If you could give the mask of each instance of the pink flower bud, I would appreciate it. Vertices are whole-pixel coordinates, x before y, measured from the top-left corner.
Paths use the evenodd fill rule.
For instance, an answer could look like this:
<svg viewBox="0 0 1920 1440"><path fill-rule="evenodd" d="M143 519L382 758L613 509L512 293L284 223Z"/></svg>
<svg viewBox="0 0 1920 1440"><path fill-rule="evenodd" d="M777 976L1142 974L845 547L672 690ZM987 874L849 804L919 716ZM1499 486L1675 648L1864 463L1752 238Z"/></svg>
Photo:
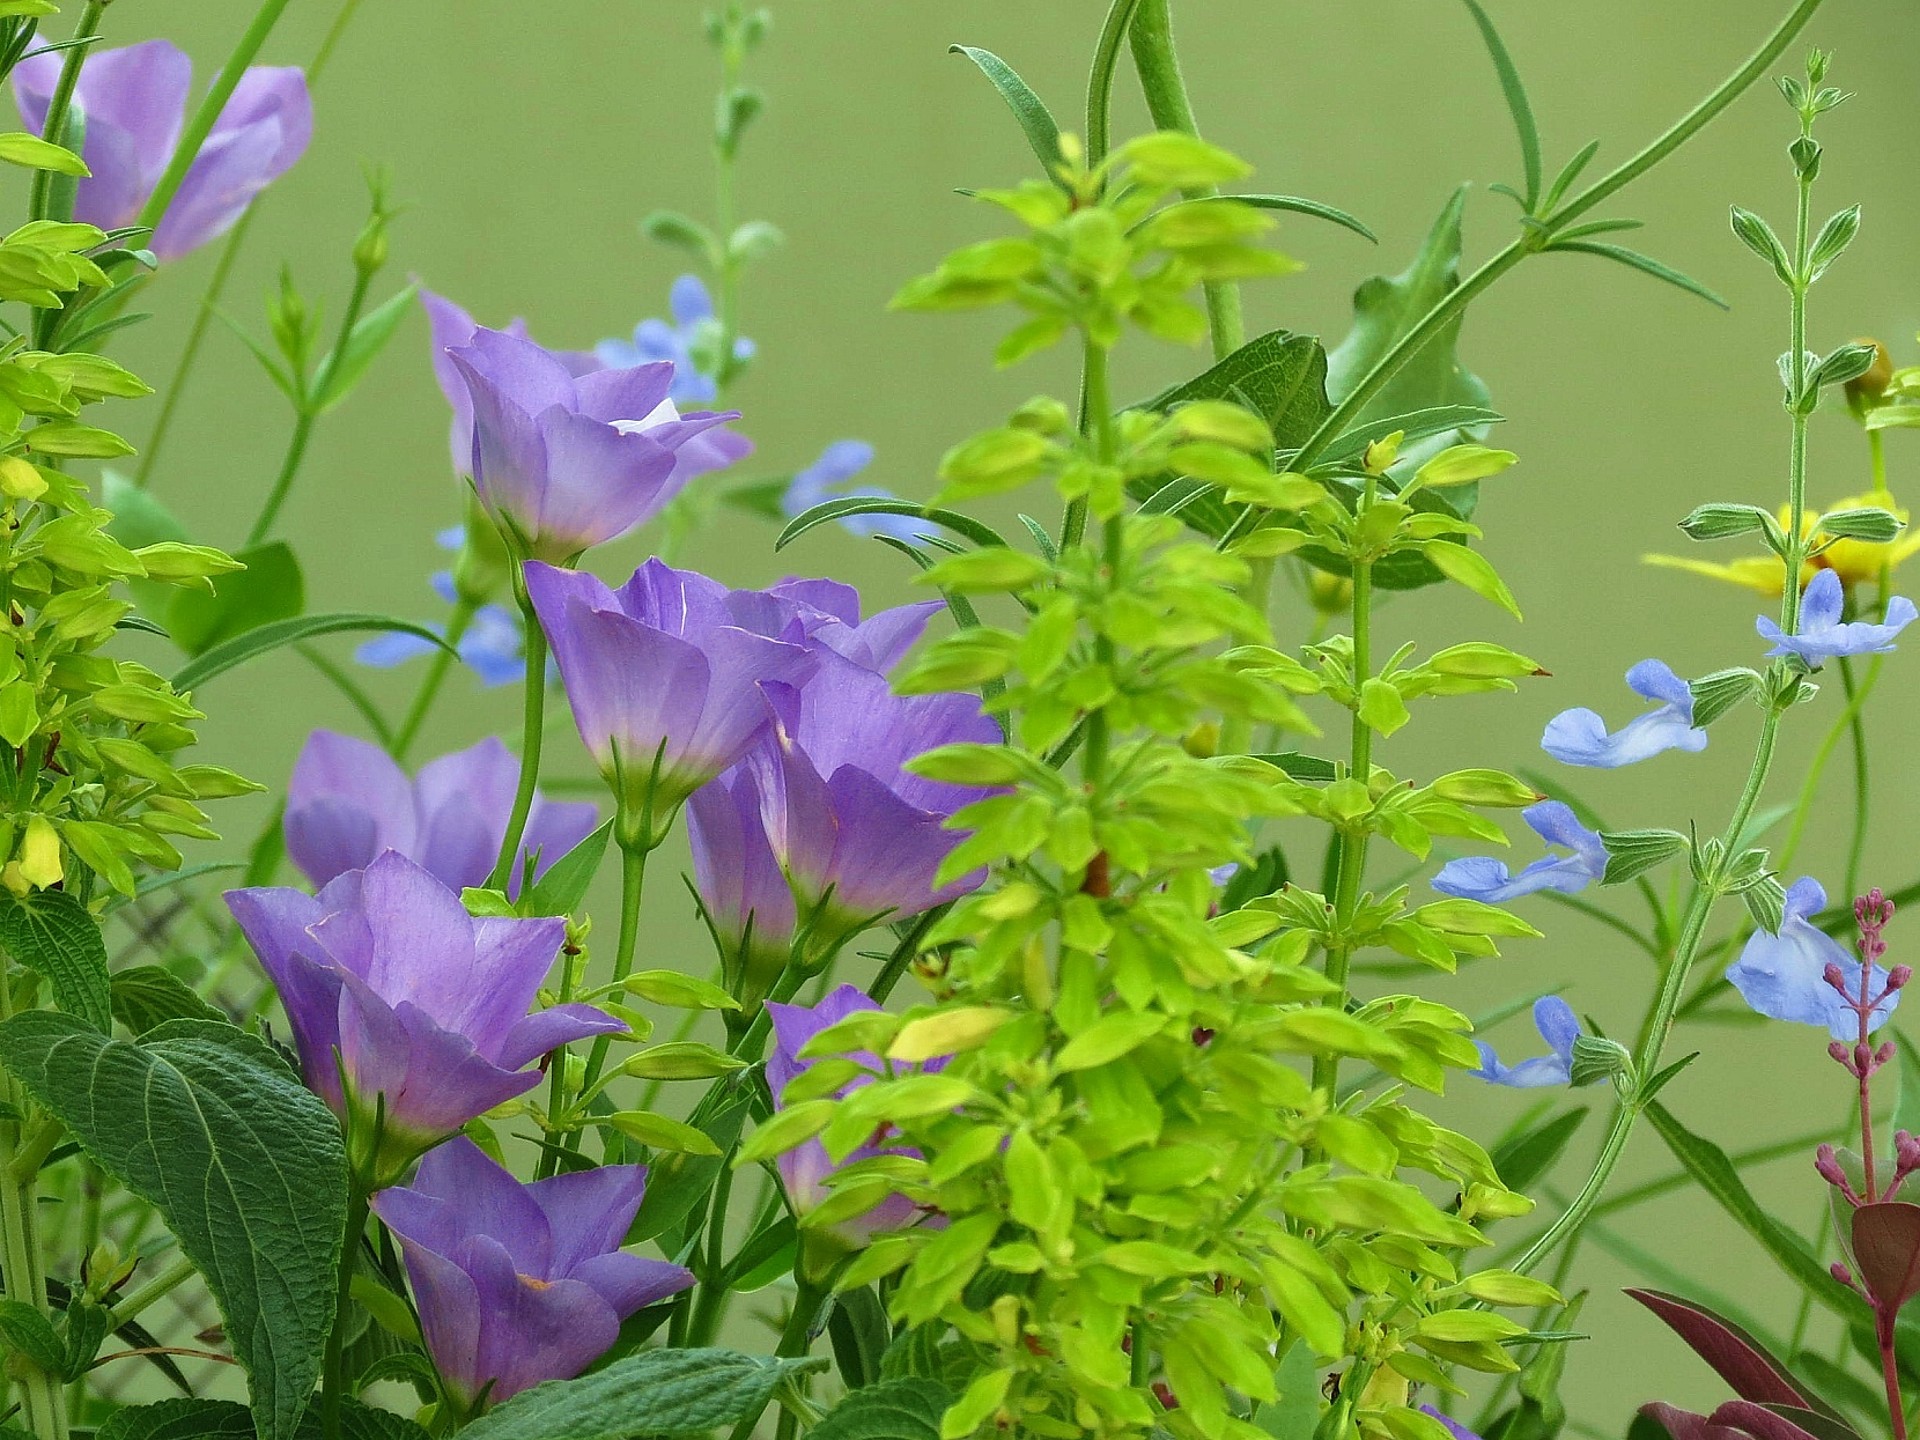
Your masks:
<svg viewBox="0 0 1920 1440"><path fill-rule="evenodd" d="M1840 1041L1831 1041L1827 1050L1830 1056L1835 1062L1845 1065L1849 1064L1850 1054L1849 1047Z"/></svg>
<svg viewBox="0 0 1920 1440"><path fill-rule="evenodd" d="M1890 992L1902 989L1912 978L1912 967L1902 964L1894 967L1889 974L1886 990Z"/></svg>
<svg viewBox="0 0 1920 1440"><path fill-rule="evenodd" d="M1849 990L1846 977L1837 963L1829 962L1824 968L1822 978L1827 985L1844 996L1848 995Z"/></svg>

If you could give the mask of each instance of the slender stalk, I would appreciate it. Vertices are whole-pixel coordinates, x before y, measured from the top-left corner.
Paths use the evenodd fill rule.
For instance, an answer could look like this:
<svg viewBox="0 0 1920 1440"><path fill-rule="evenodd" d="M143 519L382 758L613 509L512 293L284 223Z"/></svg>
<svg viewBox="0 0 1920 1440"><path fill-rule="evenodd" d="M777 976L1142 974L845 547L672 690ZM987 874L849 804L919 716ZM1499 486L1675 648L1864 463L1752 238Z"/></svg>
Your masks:
<svg viewBox="0 0 1920 1440"><path fill-rule="evenodd" d="M1859 874L1863 858L1870 811L1870 766L1860 692L1850 658L1842 657L1837 662L1847 700L1846 714L1851 740L1854 785L1848 848L1841 895L1850 898L1859 892Z"/></svg>
<svg viewBox="0 0 1920 1440"><path fill-rule="evenodd" d="M520 774L514 804L496 863L488 881L489 888L504 890L518 858L537 786L543 741L546 695L546 666L548 652L546 638L525 590L524 580L516 570L515 588L526 624L526 663Z"/></svg>
<svg viewBox="0 0 1920 1440"><path fill-rule="evenodd" d="M15 1164L20 1142L20 1121L0 1121L0 1281L8 1300L23 1303L45 1315L47 1298L38 1215L37 1177L18 1175ZM37 1440L64 1440L68 1433L68 1414L61 1381L18 1351L10 1368L19 1395L20 1417ZM17 1114L26 1114L30 1106L25 1091L8 1073L0 1070L0 1098ZM11 967L0 956L0 1019L8 1018L12 1012Z"/></svg>
<svg viewBox="0 0 1920 1440"><path fill-rule="evenodd" d="M326 1346L323 1365L322 1424L325 1440L341 1440L341 1402L347 1382L343 1365L346 1336L351 1310L351 1284L357 1263L359 1249L369 1215L368 1194L359 1181L350 1182L343 1246L340 1257L335 1311Z"/></svg>
<svg viewBox="0 0 1920 1440"><path fill-rule="evenodd" d="M612 980L617 986L632 973L637 945L646 868L649 851L639 846L622 849L622 898L620 927L614 962ZM603 1070L612 1038L603 1034L595 1039L585 1071L585 1086L591 1088Z"/></svg>
<svg viewBox="0 0 1920 1440"><path fill-rule="evenodd" d="M1841 739L1853 734L1855 723L1877 684L1885 665L1885 656L1876 656L1856 689L1850 693L1847 706L1835 720L1817 748L1798 796L1787 838L1781 849L1778 869L1787 869L1802 840L1825 768Z"/></svg>
<svg viewBox="0 0 1920 1440"><path fill-rule="evenodd" d="M796 1358L806 1355L811 1348L813 1334L812 1323L825 1297L825 1292L802 1277L796 1274L796 1292L793 1306L782 1332L775 1354L780 1358ZM740 1421L732 1433L731 1440L749 1440L757 1426L766 1406L764 1401L759 1408L753 1410ZM792 1413L783 1410L783 1416Z"/></svg>
<svg viewBox="0 0 1920 1440"><path fill-rule="evenodd" d="M1085 136L1088 166L1097 166L1111 149L1111 109L1112 87L1120 49L1142 0L1113 0L1098 39L1089 79L1086 111Z"/></svg>
<svg viewBox="0 0 1920 1440"><path fill-rule="evenodd" d="M1883 1309L1876 1317L1876 1336L1881 1362L1882 1376L1894 1440L1907 1440L1907 1427L1899 1375L1895 1337L1895 1316L1892 1311Z"/></svg>
<svg viewBox="0 0 1920 1440"><path fill-rule="evenodd" d="M429 668L399 728L393 735L389 750L396 762L403 762L424 723L453 664L455 656L447 650L436 649L430 660ZM479 607L475 602L461 595L456 600L447 624L446 638L450 645L457 647Z"/></svg>
<svg viewBox="0 0 1920 1440"><path fill-rule="evenodd" d="M64 53L62 66L50 99L42 136L49 143L63 145L72 100L82 68L92 47L90 43L98 34L107 0L88 0L73 33L71 47ZM29 193L29 218L34 221L49 218L54 177L51 171L35 170Z"/></svg>
<svg viewBox="0 0 1920 1440"><path fill-rule="evenodd" d="M221 250L169 383L164 387L161 408L133 479L137 487L147 486L158 455L176 417L187 377L193 370L227 284L261 203L257 197L231 230ZM307 70L308 89L316 88L362 0L345 0Z"/></svg>
<svg viewBox="0 0 1920 1440"><path fill-rule="evenodd" d="M1085 431L1094 444L1096 459L1103 464L1111 462L1117 449L1110 394L1108 352L1090 336L1084 344L1083 389L1086 410ZM1106 769L1110 739L1107 717L1102 709L1095 709L1088 718L1087 737L1082 756L1083 774L1090 791L1097 792ZM1118 558L1113 552L1117 546L1120 521L1117 517L1106 526L1110 562ZM1096 641L1096 653L1103 662L1112 660L1113 642L1103 636ZM1084 537L1084 509L1081 532Z"/></svg>
<svg viewBox="0 0 1920 1440"><path fill-rule="evenodd" d="M111 1325L116 1329L132 1320L184 1283L198 1274L197 1268L190 1260L177 1259L156 1275L124 1294L110 1312Z"/></svg>
<svg viewBox="0 0 1920 1440"><path fill-rule="evenodd" d="M706 1246L700 1266L699 1289L694 1303L687 1344L696 1347L710 1344L724 1316L728 1292L725 1280L725 1241L734 1168L730 1156L721 1165L710 1202Z"/></svg>
<svg viewBox="0 0 1920 1440"><path fill-rule="evenodd" d="M315 373L301 400L294 429L278 475L263 507L250 530L246 543L249 548L262 543L270 533L289 494L303 460L321 409L320 403L346 351L346 347L363 309L374 271L357 265L355 280L334 346Z"/></svg>
<svg viewBox="0 0 1920 1440"><path fill-rule="evenodd" d="M289 4L291 0L263 0L259 9L218 73L210 89L185 126L170 161L134 222L147 229L157 229L228 100Z"/></svg>

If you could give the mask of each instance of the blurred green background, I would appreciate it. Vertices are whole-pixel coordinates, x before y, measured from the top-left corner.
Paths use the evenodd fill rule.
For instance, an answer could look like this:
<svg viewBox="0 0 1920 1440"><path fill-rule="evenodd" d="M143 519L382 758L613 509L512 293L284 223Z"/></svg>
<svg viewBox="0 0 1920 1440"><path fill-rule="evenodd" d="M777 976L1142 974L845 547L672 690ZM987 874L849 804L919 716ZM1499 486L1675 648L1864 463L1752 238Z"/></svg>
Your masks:
<svg viewBox="0 0 1920 1440"><path fill-rule="evenodd" d="M1733 302L1729 314L1604 262L1560 255L1533 261L1470 312L1462 356L1488 382L1521 465L1486 487L1487 546L1528 614L1524 627L1461 592L1422 591L1382 611L1385 644L1488 638L1522 648L1554 673L1519 694L1429 703L1381 755L1399 773L1536 764L1544 719L1574 703L1623 719L1635 704L1618 678L1631 662L1658 653L1687 675L1755 659L1754 595L1640 565L1642 552L1684 547L1673 521L1705 499L1780 503L1788 435L1773 372L1787 320L1776 282L1732 240L1724 217L1735 200L1783 221L1792 117L1763 85L1694 143L1607 208L1650 222L1631 242L1709 283ZM709 214L712 62L692 0L529 5L520 0L409 0L362 6L318 92L315 147L266 200L224 306L253 331L281 261L337 315L363 210L362 163L388 163L407 211L394 230L392 283L413 272L495 324L522 314L545 343L581 347L661 312L679 258L642 240L635 220L657 206ZM1073 373L1051 355L1004 374L990 367L997 320L889 315L887 296L953 246L999 231L996 217L953 192L1025 176L1033 163L1010 117L952 42L997 50L1078 130L1087 59L1105 7L1088 1L786 0L751 75L770 97L741 164L742 216L773 219L789 243L748 280L743 327L761 351L737 398L760 450L744 473L787 473L844 435L878 445L874 482L923 498L942 450L1038 391L1071 395ZM1248 289L1249 324L1340 335L1359 279L1400 269L1453 187L1469 181L1468 255L1482 256L1511 233L1513 209L1485 184L1515 177L1518 159L1493 76L1464 8L1439 0L1283 5L1264 0L1175 3L1187 74L1204 131L1256 165L1255 188L1312 196L1352 210L1380 233L1378 248L1335 228L1288 216L1279 243L1309 268ZM312 607L435 617L433 532L459 516L423 318L413 318L349 404L324 422L281 529L304 558ZM1719 81L1776 20L1776 0L1615 0L1609 4L1500 0L1491 5L1531 86L1553 167L1592 137L1615 164ZM1859 96L1825 124L1824 209L1865 201L1865 233L1814 295L1813 344L1876 334L1910 364L1920 321L1920 187L1911 158L1920 123L1920 33L1887 6L1832 0L1808 38L1838 52L1833 79ZM236 340L216 328L156 474L157 491L204 541L237 545L277 466L288 428L283 404ZM1841 1121L1847 1088L1811 1029L1683 1029L1670 1053L1705 1052L1666 1097L1682 1119L1734 1150ZM1565 1388L1582 1430L1619 1436L1634 1405L1655 1396L1709 1407L1721 1386L1617 1289L1633 1271L1590 1242L1575 1273L1593 1291ZM1566 911L1526 904L1551 935L1423 990L1470 1012L1556 986L1614 1033L1631 1033L1649 996L1651 968L1624 940ZM355 727L353 712L299 659L280 655L205 690L205 754L278 785L312 726ZM1720 828L1746 765L1751 725L1736 718L1717 727L1709 752L1577 779L1610 823ZM1634 1243L1788 1332L1792 1305L1763 1255L1700 1197L1685 1194L1638 1209L1622 1227ZM685 558L737 585L799 571L857 580L877 604L907 598L903 560L878 545L822 529L776 557L767 524L725 509ZM1893 888L1920 876L1912 824L1915 660L1897 658L1875 706L1872 879ZM170 35L210 74L247 20L250 6L125 3L108 11L109 43ZM172 266L147 293L154 319L117 339L118 354L158 384L169 374L213 263L209 252ZM456 678L418 754L514 728L517 698ZM1813 502L1866 488L1865 442L1836 405L1814 422ZM659 866L647 963L705 967L707 955L668 866ZM1811 1227L1825 1193L1799 1156L1754 1171L1754 1185L1796 1227ZM1805 861L1835 886L1850 793L1843 755L1829 781ZM1489 1141L1530 1099L1463 1081L1438 1109ZM1144 394L1200 368L1204 357L1143 341L1122 357L1120 394ZM336 0L298 0L262 59L304 64L337 12ZM1838 705L1833 693L1793 717L1771 800L1785 800ZM1920 496L1920 438L1894 433L1889 448L1895 493ZM1671 1169L1657 1137L1643 1131L1624 1172L1630 1182ZM616 580L647 552L643 536L594 557ZM218 818L239 845L266 813L233 803ZM1305 634L1305 608L1288 595L1275 608L1283 644ZM1144 124L1129 73L1122 71L1116 133ZM368 680L397 711L418 670ZM139 441L158 406L122 406L119 426ZM571 735L561 736L553 769L588 773ZM1534 1038L1520 1019L1497 1037L1521 1054ZM1576 1181L1597 1113L1558 1182Z"/></svg>

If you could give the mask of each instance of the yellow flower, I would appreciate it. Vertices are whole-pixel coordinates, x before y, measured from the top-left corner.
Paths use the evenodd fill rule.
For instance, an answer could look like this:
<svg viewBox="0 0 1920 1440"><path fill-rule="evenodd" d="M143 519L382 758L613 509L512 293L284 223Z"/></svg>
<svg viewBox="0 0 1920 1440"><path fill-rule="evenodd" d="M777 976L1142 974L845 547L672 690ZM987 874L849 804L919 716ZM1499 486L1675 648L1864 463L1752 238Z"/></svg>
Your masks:
<svg viewBox="0 0 1920 1440"><path fill-rule="evenodd" d="M1891 542L1871 542L1848 538L1835 541L1825 550L1802 564L1800 580L1802 587L1822 568L1835 570L1846 587L1877 581L1883 570L1891 570L1920 550L1920 534L1909 527ZM1658 567L1679 570L1742 586L1773 598L1782 592L1784 564L1776 555L1750 556L1727 562L1714 562L1673 555L1645 554L1642 562ZM1906 510L1895 503L1890 493L1882 491L1840 499L1829 509L1838 510L1873 507L1887 510L1904 522L1909 518ZM1818 512L1810 511L1804 516L1803 533L1813 535ZM1792 523L1788 507L1782 506L1777 515L1783 529Z"/></svg>

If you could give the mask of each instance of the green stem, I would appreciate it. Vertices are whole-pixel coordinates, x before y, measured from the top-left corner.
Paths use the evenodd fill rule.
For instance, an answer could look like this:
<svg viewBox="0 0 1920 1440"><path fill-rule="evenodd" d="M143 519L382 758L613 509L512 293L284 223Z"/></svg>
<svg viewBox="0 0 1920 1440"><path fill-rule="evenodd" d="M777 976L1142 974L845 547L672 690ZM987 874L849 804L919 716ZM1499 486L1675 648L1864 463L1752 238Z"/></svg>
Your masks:
<svg viewBox="0 0 1920 1440"><path fill-rule="evenodd" d="M334 346L312 377L300 401L295 427L279 473L264 505L249 533L246 544L250 548L263 542L271 531L287 498L302 463L321 407L320 403L345 353L349 340L362 312L373 275L370 268L356 266L355 280Z"/></svg>
<svg viewBox="0 0 1920 1440"><path fill-rule="evenodd" d="M135 486L147 486L159 452L171 428L184 391L186 378L192 372L228 281L261 203L257 197L234 226L221 250L169 383L164 388L164 399L135 476ZM362 0L345 0L307 72L307 84L311 91L318 83Z"/></svg>
<svg viewBox="0 0 1920 1440"><path fill-rule="evenodd" d="M405 758L425 721L454 662L456 656L447 650L436 648L430 660L429 668L399 729L394 735L389 750L396 762L404 763ZM449 617L446 634L448 644L457 647L479 607L478 603L464 596L458 596Z"/></svg>
<svg viewBox="0 0 1920 1440"><path fill-rule="evenodd" d="M1856 690L1850 692L1847 706L1830 727L1817 748L1801 787L1787 838L1781 850L1777 868L1786 870L1798 848L1809 820L1823 773L1841 739L1851 734L1862 710L1875 689L1885 664L1885 656L1876 656Z"/></svg>
<svg viewBox="0 0 1920 1440"><path fill-rule="evenodd" d="M1854 789L1849 842L1841 898L1846 901L1859 893L1858 883L1867 835L1870 806L1869 759L1864 723L1862 687L1856 683L1852 662L1848 657L1840 657L1838 666L1847 703L1846 713L1851 737Z"/></svg>
<svg viewBox="0 0 1920 1440"><path fill-rule="evenodd" d="M123 1295L110 1311L110 1323L116 1329L134 1319L159 1300L199 1273L196 1266L190 1261L180 1257L155 1276Z"/></svg>
<svg viewBox="0 0 1920 1440"><path fill-rule="evenodd" d="M695 1348L710 1344L724 1316L728 1295L725 1280L725 1240L734 1170L730 1153L722 1162L710 1201L706 1248L700 1267L699 1289L695 1300L687 1344Z"/></svg>
<svg viewBox="0 0 1920 1440"><path fill-rule="evenodd" d="M336 1290L336 1307L325 1350L323 1370L322 1425L325 1440L341 1440L341 1403L347 1383L343 1365L347 1329L352 1314L351 1283L356 1268L359 1249L369 1215L368 1195L357 1180L350 1183L347 1212Z"/></svg>
<svg viewBox="0 0 1920 1440"><path fill-rule="evenodd" d="M622 849L622 894L621 917L612 980L617 986L633 972L649 850L636 846ZM585 1072L585 1086L590 1089L603 1070L612 1038L602 1034L594 1042Z"/></svg>
<svg viewBox="0 0 1920 1440"><path fill-rule="evenodd" d="M38 1213L37 1178L16 1173L21 1124L16 1120L0 1121L0 1249L0 1281L7 1299L31 1306L43 1316L48 1310ZM19 1396L20 1417L37 1440L64 1440L68 1433L68 1414L60 1378L36 1366L26 1354L16 1352L10 1367ZM7 1073L0 1070L0 1097L17 1115L27 1114L30 1102L23 1088ZM0 1019L9 1018L12 1008L11 969L0 956Z"/></svg>
<svg viewBox="0 0 1920 1440"><path fill-rule="evenodd" d="M263 0L259 9L215 78L212 86L185 126L169 162L134 223L150 230L158 227L228 100L291 0Z"/></svg>
<svg viewBox="0 0 1920 1440"><path fill-rule="evenodd" d="M517 860L537 787L543 741L546 695L547 640L525 591L524 580L516 570L515 587L525 621L526 651L521 768L514 804L498 857L488 882L489 888L504 891Z"/></svg>
<svg viewBox="0 0 1920 1440"><path fill-rule="evenodd" d="M1111 104L1113 83L1121 46L1142 0L1113 0L1097 42L1088 85L1086 112L1086 159L1089 168L1098 166L1111 149Z"/></svg>
<svg viewBox="0 0 1920 1440"><path fill-rule="evenodd" d="M50 98L42 136L49 143L63 146L68 115L81 70L92 47L90 42L98 35L107 0L87 0L72 37L71 47L65 53L55 88ZM36 170L31 181L29 200L29 219L38 221L49 218L54 178L52 171Z"/></svg>
<svg viewBox="0 0 1920 1440"><path fill-rule="evenodd" d="M813 1338L812 1322L825 1298L825 1293L818 1287L796 1275L796 1292L793 1306L775 1352L777 1358L800 1358L810 1351ZM749 1440L757 1426L766 1406L764 1401L761 1406L744 1417L732 1432L731 1440Z"/></svg>
<svg viewBox="0 0 1920 1440"><path fill-rule="evenodd" d="M1090 336L1084 344L1083 375L1083 394L1085 401L1085 431L1094 444L1096 461L1110 464L1118 450L1110 394L1108 351ZM1105 772L1110 742L1108 719L1103 709L1094 709L1088 718L1086 741L1082 756L1083 775L1090 790L1096 793ZM1107 522L1105 537L1109 564L1116 562L1122 520L1117 517ZM1105 664L1113 659L1113 642L1104 636L1096 640L1096 656ZM1084 508L1079 535L1084 540ZM1084 501L1073 502L1084 507Z"/></svg>

